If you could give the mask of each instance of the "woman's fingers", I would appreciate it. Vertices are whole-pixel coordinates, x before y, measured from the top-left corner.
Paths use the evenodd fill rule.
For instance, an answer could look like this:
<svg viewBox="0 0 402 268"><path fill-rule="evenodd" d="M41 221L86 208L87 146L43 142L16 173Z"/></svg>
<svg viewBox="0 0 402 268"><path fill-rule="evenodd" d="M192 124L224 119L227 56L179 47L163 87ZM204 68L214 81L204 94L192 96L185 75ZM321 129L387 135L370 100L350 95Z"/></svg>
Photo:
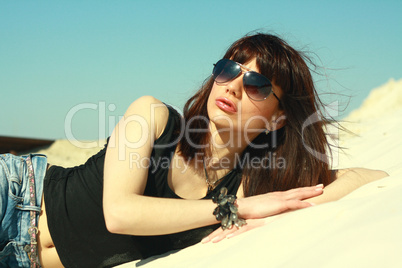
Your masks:
<svg viewBox="0 0 402 268"><path fill-rule="evenodd" d="M286 210L295 210L310 207L314 205L313 203L305 202L306 201L294 200L287 200L285 204L287 208Z"/></svg>
<svg viewBox="0 0 402 268"><path fill-rule="evenodd" d="M240 216L245 219L258 219L278 214L286 211L309 207L313 204L301 201L305 199L321 195L323 192L323 184L311 187L306 187L294 189L288 191L268 193L254 196L237 199L237 202Z"/></svg>
<svg viewBox="0 0 402 268"><path fill-rule="evenodd" d="M281 213L286 211L300 209L309 207L314 205L308 202L303 202L302 200L320 195L323 193L323 185L317 185L317 186L292 189L284 192L278 192L274 195L270 195L267 204L268 205L269 203L271 211L264 216L270 216ZM255 218L259 218L258 214Z"/></svg>
<svg viewBox="0 0 402 268"><path fill-rule="evenodd" d="M216 243L226 238L231 238L238 235L258 227L263 226L266 222L267 221L263 218L264 219L254 219L246 220L247 224L239 228L233 226L229 229L224 230L221 228L219 228L206 237L200 242L204 243L208 243L209 242Z"/></svg>
<svg viewBox="0 0 402 268"><path fill-rule="evenodd" d="M211 241L214 243L218 242L222 240L228 236L228 235L233 233L238 230L238 228L233 226L229 229L223 230L221 227L214 231L209 235L203 239L202 238L201 243L207 243Z"/></svg>
<svg viewBox="0 0 402 268"><path fill-rule="evenodd" d="M245 225L240 228L239 228L234 232L227 235L226 238L231 238L240 234L248 231L258 227L262 226L266 224L266 218L261 218L263 219L255 219L247 220L247 225Z"/></svg>
<svg viewBox="0 0 402 268"><path fill-rule="evenodd" d="M322 194L323 192L323 186L324 185L320 184L318 185L309 187L305 187L293 189L283 192L283 198L289 200L295 199L296 200L301 200L317 196Z"/></svg>

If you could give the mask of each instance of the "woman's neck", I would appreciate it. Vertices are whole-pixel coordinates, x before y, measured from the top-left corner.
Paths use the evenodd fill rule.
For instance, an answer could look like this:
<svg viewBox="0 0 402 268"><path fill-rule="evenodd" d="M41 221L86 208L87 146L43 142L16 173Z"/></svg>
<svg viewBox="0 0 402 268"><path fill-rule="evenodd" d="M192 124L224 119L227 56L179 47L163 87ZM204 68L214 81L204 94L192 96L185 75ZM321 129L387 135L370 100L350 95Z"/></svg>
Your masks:
<svg viewBox="0 0 402 268"><path fill-rule="evenodd" d="M257 134L251 135L244 135L242 131L228 131L228 129L219 129L212 123L210 123L210 138L209 142L210 146L209 150L206 154L206 164L207 168L214 170L227 169L233 169L236 164L236 160L238 160L245 148L248 146L249 142L253 140Z"/></svg>

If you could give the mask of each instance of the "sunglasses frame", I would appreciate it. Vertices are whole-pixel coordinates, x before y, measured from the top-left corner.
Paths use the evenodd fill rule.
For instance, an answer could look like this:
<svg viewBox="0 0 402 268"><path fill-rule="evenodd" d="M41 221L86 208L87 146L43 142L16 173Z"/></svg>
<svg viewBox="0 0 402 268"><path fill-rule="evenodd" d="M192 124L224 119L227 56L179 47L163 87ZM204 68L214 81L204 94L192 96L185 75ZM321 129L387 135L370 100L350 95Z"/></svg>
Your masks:
<svg viewBox="0 0 402 268"><path fill-rule="evenodd" d="M268 78L261 74L255 71L248 67L244 66L244 65L229 59L225 59L225 58L220 60L216 63L214 65L214 70L217 64L218 63L223 60L234 63L235 64L239 66L240 66L240 70L238 74L231 79L227 81L223 82L217 82L216 79L219 75L215 77L214 72L212 72L212 74L213 78L216 83L226 83L233 80L243 73L244 73L243 78L243 86L246 93L249 98L255 101L262 101L268 98L271 93L273 94L276 99L280 102L280 100L278 96L275 93L273 89L271 81ZM246 74L249 73L254 73L258 75L258 76L262 76L268 80L271 84L271 91L267 96L262 99L255 99L249 96L247 92L247 87L245 86L245 82ZM246 72L241 69L243 68L247 70Z"/></svg>

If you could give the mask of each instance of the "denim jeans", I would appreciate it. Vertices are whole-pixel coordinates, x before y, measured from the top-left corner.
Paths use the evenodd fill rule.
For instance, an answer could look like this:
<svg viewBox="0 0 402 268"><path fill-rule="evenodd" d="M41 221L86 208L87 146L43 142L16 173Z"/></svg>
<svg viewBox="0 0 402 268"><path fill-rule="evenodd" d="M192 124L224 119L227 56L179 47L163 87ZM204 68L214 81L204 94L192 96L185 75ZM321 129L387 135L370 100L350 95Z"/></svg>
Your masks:
<svg viewBox="0 0 402 268"><path fill-rule="evenodd" d="M38 222L41 205L43 189L43 182L47 167L47 160L44 155L34 154L30 154L35 177L36 203L35 207L30 205L30 193L28 175L28 170L26 160L27 156L16 156L9 154L2 154L0 157L0 267L30 267L30 260L27 253L29 251L31 242L28 230L30 226L30 211L36 211L36 224Z"/></svg>

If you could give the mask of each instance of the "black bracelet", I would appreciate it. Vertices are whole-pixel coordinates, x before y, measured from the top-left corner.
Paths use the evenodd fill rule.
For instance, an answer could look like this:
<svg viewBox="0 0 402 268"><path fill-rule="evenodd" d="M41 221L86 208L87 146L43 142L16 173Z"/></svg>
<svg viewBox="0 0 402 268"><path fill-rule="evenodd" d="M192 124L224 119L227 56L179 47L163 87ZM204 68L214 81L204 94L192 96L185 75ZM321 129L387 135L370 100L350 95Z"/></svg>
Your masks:
<svg viewBox="0 0 402 268"><path fill-rule="evenodd" d="M212 197L212 201L217 204L217 206L213 213L218 221L221 221L222 230L229 229L234 225L239 228L244 225L247 224L245 220L238 217L237 213L239 209L235 206L236 196L232 195L227 195L227 188L222 187L218 193Z"/></svg>

